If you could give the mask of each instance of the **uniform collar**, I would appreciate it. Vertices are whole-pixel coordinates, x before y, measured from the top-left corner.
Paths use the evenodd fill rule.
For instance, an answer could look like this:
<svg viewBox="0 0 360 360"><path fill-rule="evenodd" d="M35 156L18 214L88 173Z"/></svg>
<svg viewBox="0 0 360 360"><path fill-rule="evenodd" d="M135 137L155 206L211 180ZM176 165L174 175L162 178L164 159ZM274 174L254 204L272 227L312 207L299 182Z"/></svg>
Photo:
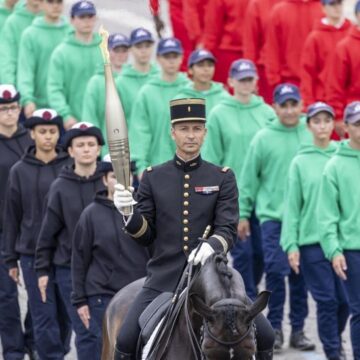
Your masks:
<svg viewBox="0 0 360 360"><path fill-rule="evenodd" d="M201 155L199 155L195 158L191 160L186 162L179 157L175 154L174 159L174 164L177 168L181 169L185 172L187 172L192 171L196 169L201 165L202 161Z"/></svg>

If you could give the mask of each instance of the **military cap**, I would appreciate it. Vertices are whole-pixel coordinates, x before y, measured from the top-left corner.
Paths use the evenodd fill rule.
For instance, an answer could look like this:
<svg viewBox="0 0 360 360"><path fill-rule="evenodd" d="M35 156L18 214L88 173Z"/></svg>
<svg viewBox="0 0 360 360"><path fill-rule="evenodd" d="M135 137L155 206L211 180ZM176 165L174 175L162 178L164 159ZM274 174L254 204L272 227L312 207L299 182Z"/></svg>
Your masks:
<svg viewBox="0 0 360 360"><path fill-rule="evenodd" d="M9 84L4 84L0 85L0 104L6 104L10 103L17 102L20 100L20 94L13 85Z"/></svg>
<svg viewBox="0 0 360 360"><path fill-rule="evenodd" d="M86 136L93 136L97 138L99 145L104 145L105 143L103 136L100 129L87 122L79 122L72 126L72 128L68 130L65 134L63 138L63 144L66 150L69 146L70 146L73 139L77 137Z"/></svg>
<svg viewBox="0 0 360 360"><path fill-rule="evenodd" d="M34 112L30 118L25 121L25 125L26 127L31 129L38 125L57 125L60 131L61 127L62 129L63 120L62 118L55 110L51 109L39 109Z"/></svg>
<svg viewBox="0 0 360 360"><path fill-rule="evenodd" d="M197 98L186 98L184 99L179 99L170 101L171 123L172 125L181 122L189 122L194 121L206 123L206 116L205 99Z"/></svg>

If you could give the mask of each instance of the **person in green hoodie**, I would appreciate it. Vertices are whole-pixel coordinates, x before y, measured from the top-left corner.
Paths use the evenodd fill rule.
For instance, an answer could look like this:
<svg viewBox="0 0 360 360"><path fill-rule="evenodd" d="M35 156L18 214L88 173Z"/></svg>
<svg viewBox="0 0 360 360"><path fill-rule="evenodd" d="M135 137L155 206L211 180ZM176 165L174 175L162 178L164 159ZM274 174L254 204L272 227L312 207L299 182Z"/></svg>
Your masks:
<svg viewBox="0 0 360 360"><path fill-rule="evenodd" d="M188 60L188 72L192 80L192 81L184 86L174 99L191 98L202 98L206 100L206 111L208 115L216 104L217 105L222 99L229 97L228 93L224 88L222 83L214 82L212 81L215 71L215 65L216 59L210 51L204 49L200 49L192 52Z"/></svg>
<svg viewBox="0 0 360 360"><path fill-rule="evenodd" d="M82 114L84 95L88 81L96 72L99 66L103 64L103 60L99 46L102 40L100 35L94 32L96 20L96 8L92 2L83 0L75 3L71 9L71 23L75 29L53 52L50 61L47 86L47 95L50 106L58 112L64 119L64 126L66 130L70 128L75 124L80 121Z"/></svg>
<svg viewBox="0 0 360 360"><path fill-rule="evenodd" d="M240 220L238 231L240 237L245 238L250 232L249 220L256 202L256 214L260 221L266 279L266 288L273 292L269 302L269 310L268 317L275 331L275 350L281 350L284 342L282 330L283 313L286 295L285 282L285 277L289 276L290 298L290 319L292 330L290 341L290 346L300 350L311 350L316 347L305 335L303 330L305 319L308 313L307 300L307 293L302 274L297 274L290 269L286 255L281 249L280 244L281 223L283 214L284 192L289 167L302 142L310 141L310 134L301 118L302 102L298 87L288 82L277 86L274 91L274 107L278 118L265 128L259 131L252 140L244 161L239 183L240 195Z"/></svg>
<svg viewBox="0 0 360 360"><path fill-rule="evenodd" d="M90 80L87 85L84 98L82 114L82 118L97 127L101 129L104 138L106 138L105 107L105 77L104 66L103 64L99 66L98 71ZM123 69L123 65L127 62L130 44L129 40L124 34L116 33L109 36L108 46L113 73L115 80L119 75ZM103 156L109 152L107 145L104 145L101 152Z"/></svg>
<svg viewBox="0 0 360 360"><path fill-rule="evenodd" d="M129 133L131 157L136 163L137 171L140 176L144 170L151 165L156 165L171 159L175 150L175 146L170 135L170 122L169 102L175 96L188 80L179 70L182 62L183 49L179 40L175 38L167 38L160 41L157 48L157 59L161 68L161 75L151 78L147 84L142 88L135 101L131 115L131 122L129 128Z"/></svg>
<svg viewBox="0 0 360 360"><path fill-rule="evenodd" d="M245 157L251 141L256 133L277 117L273 108L266 104L261 97L254 95L257 86L258 76L256 67L252 61L243 58L233 62L230 68L228 82L230 87L234 89L234 96L227 96L210 112L207 138L204 145L203 155L205 159L218 165L231 167L235 173L238 183ZM248 296L254 299L257 294L257 285L263 275L263 257L259 224L254 213L250 217L251 231L241 241L237 241L231 252L234 266L242 274Z"/></svg>
<svg viewBox="0 0 360 360"><path fill-rule="evenodd" d="M30 26L34 19L41 12L41 0L26 0L26 2L22 3L15 7L13 13L8 17L3 26L1 33L1 43L0 48L1 52L0 63L0 75L1 83L17 85L17 75L18 53L21 36L25 29Z"/></svg>
<svg viewBox="0 0 360 360"><path fill-rule="evenodd" d="M70 30L70 27L67 21L62 15L64 6L62 0L44 0L42 9L45 16L36 18L31 25L24 32L21 38L19 50L19 58L17 70L17 82L19 90L22 95L22 104L24 107L24 114L28 119L37 108L43 108L48 106L47 91L45 86L48 75L49 60L53 51L63 40Z"/></svg>
<svg viewBox="0 0 360 360"><path fill-rule="evenodd" d="M326 257L331 261L334 271L344 282L346 292L348 297L351 316L350 325L351 339L353 350L353 360L360 360L360 273L359 269L360 259L360 239L359 235L360 223L360 189L359 185L360 173L360 101L355 101L346 106L344 117L344 121L350 140L340 143L339 149L326 165L322 178L317 205L317 213L319 228L319 238Z"/></svg>
<svg viewBox="0 0 360 360"><path fill-rule="evenodd" d="M329 142L334 128L334 110L328 105L318 101L308 108L307 117L308 128L313 135L313 144L303 146L290 165L285 195L284 214L280 242L283 249L288 255L289 264L295 273L302 272L307 287L317 304L317 320L319 336L328 360L340 360L344 355L341 342L341 335L345 328L349 313L348 305L343 285L333 270L330 263L325 257L320 245L320 241L318 229L317 210L318 195L323 171L328 161L337 149L336 143Z"/></svg>
<svg viewBox="0 0 360 360"><path fill-rule="evenodd" d="M120 75L115 81L117 89L120 95L125 115L128 125L130 125L130 117L133 105L137 95L142 87L146 84L151 77L158 74L159 70L157 66L151 63L151 58L153 53L154 43L154 39L151 33L147 29L141 28L135 28L130 35L130 52L133 59L133 63L124 66Z"/></svg>
<svg viewBox="0 0 360 360"><path fill-rule="evenodd" d="M8 17L12 12L18 0L1 0L0 3L0 34L6 20Z"/></svg>

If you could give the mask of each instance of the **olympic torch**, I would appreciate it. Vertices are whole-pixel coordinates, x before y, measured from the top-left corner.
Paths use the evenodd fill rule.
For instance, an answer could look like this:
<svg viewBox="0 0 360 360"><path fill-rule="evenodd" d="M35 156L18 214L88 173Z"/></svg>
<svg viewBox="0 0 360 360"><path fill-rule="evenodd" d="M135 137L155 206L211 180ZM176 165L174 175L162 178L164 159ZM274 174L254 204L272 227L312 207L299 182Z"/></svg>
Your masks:
<svg viewBox="0 0 360 360"><path fill-rule="evenodd" d="M102 38L102 42L100 46L104 61L106 97L105 104L105 116L107 135L107 139L111 161L113 166L117 182L128 188L130 185L130 157L128 135L126 120L120 98L116 89L115 82L113 77L108 48L108 42L109 34L102 26L99 32ZM131 209L124 209L124 215L130 215Z"/></svg>

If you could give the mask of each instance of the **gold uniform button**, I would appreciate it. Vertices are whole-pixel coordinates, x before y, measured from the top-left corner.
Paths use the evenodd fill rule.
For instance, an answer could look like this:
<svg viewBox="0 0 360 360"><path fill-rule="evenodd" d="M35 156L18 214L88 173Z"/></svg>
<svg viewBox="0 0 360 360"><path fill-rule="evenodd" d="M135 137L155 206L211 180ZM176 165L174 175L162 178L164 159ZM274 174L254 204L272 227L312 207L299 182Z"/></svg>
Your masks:
<svg viewBox="0 0 360 360"><path fill-rule="evenodd" d="M183 231L186 233L188 233L189 232L189 228L188 227L184 227Z"/></svg>
<svg viewBox="0 0 360 360"><path fill-rule="evenodd" d="M184 192L184 197L187 198L189 197L189 193L188 192Z"/></svg>
<svg viewBox="0 0 360 360"><path fill-rule="evenodd" d="M188 251L189 247L186 245L183 247L184 251Z"/></svg>
<svg viewBox="0 0 360 360"><path fill-rule="evenodd" d="M184 219L183 222L183 224L188 224L189 223L188 219Z"/></svg>
<svg viewBox="0 0 360 360"><path fill-rule="evenodd" d="M184 186L184 188L188 189L190 186L188 183L185 183Z"/></svg>
<svg viewBox="0 0 360 360"><path fill-rule="evenodd" d="M190 175L188 174L187 174L183 177L187 180L190 179Z"/></svg>
<svg viewBox="0 0 360 360"><path fill-rule="evenodd" d="M188 214L189 216L189 212L186 210L184 210L183 213L183 215L187 216Z"/></svg>
<svg viewBox="0 0 360 360"><path fill-rule="evenodd" d="M190 237L186 236L182 239L186 242L190 239L188 238Z"/></svg>
<svg viewBox="0 0 360 360"><path fill-rule="evenodd" d="M189 202L188 201L184 201L184 206L189 206Z"/></svg>

